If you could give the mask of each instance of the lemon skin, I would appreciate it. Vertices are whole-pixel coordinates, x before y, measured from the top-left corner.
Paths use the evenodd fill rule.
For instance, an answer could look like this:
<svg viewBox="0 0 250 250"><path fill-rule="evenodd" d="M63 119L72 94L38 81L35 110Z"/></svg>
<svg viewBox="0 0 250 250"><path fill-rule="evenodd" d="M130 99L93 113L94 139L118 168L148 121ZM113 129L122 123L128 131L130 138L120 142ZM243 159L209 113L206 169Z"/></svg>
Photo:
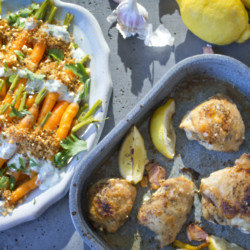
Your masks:
<svg viewBox="0 0 250 250"><path fill-rule="evenodd" d="M229 44L233 42L243 42L247 40L250 36L250 26L248 23L248 14L241 0L177 0L179 5L182 18L185 25L197 36L203 40L215 44L220 45L224 45Z"/></svg>

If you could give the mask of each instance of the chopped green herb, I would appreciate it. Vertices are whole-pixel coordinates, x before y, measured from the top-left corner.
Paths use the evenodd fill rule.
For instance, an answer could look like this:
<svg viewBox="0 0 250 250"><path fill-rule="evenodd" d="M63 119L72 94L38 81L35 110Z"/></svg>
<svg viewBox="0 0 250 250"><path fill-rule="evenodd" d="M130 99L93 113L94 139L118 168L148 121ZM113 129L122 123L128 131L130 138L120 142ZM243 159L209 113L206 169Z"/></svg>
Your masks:
<svg viewBox="0 0 250 250"><path fill-rule="evenodd" d="M11 83L13 82L16 76L17 75L13 74L9 77L8 81Z"/></svg>
<svg viewBox="0 0 250 250"><path fill-rule="evenodd" d="M22 60L23 60L25 56L20 50L16 50L14 51L15 53L18 57L19 58Z"/></svg>
<svg viewBox="0 0 250 250"><path fill-rule="evenodd" d="M9 177L5 176L1 176L3 177L0 177L0 189L4 189L8 187L9 185Z"/></svg>
<svg viewBox="0 0 250 250"><path fill-rule="evenodd" d="M36 203L36 198L34 198L33 203L34 206Z"/></svg>
<svg viewBox="0 0 250 250"><path fill-rule="evenodd" d="M27 69L23 70L25 71L25 76L23 77L27 78L32 81L36 79L43 80L45 77L45 75L40 74L36 74L31 71L30 71Z"/></svg>
<svg viewBox="0 0 250 250"><path fill-rule="evenodd" d="M37 162L35 162L31 157L30 160L30 165L29 163L30 167L38 167L39 166Z"/></svg>
<svg viewBox="0 0 250 250"><path fill-rule="evenodd" d="M10 190L13 190L15 186L16 180L12 175L9 179L9 186Z"/></svg>
<svg viewBox="0 0 250 250"><path fill-rule="evenodd" d="M88 78L89 80L89 75L87 73L85 68L81 63L73 64L72 63L70 64L65 65L65 68L70 70L76 75L80 77L80 81L83 82L85 82Z"/></svg>
<svg viewBox="0 0 250 250"><path fill-rule="evenodd" d="M16 13L10 13L7 17L7 18L9 25L14 26L19 26L20 22L20 16Z"/></svg>
<svg viewBox="0 0 250 250"><path fill-rule="evenodd" d="M60 143L63 150L55 155L53 158L53 163L56 167L61 168L65 166L69 161L70 159L79 153L87 150L87 144L85 141L81 140L77 137L75 135L71 135L65 139L62 140L61 143Z"/></svg>
<svg viewBox="0 0 250 250"><path fill-rule="evenodd" d="M34 3L30 5L30 7L23 9L22 8L19 12L19 15L24 18L26 18L32 15L35 11L39 9L39 4L36 4Z"/></svg>
<svg viewBox="0 0 250 250"><path fill-rule="evenodd" d="M32 114L27 110L18 111L15 107L12 107L12 109L9 115L11 117L16 117L20 118L24 117L29 114Z"/></svg>
<svg viewBox="0 0 250 250"><path fill-rule="evenodd" d="M26 167L25 160L23 158L19 157L19 163L21 166L21 168L25 168Z"/></svg>
<svg viewBox="0 0 250 250"><path fill-rule="evenodd" d="M80 46L78 44L74 42L73 46L75 50Z"/></svg>
<svg viewBox="0 0 250 250"><path fill-rule="evenodd" d="M6 61L4 64L4 72L6 73L8 69L8 66Z"/></svg>
<svg viewBox="0 0 250 250"><path fill-rule="evenodd" d="M59 62L60 61L64 60L64 55L62 50L61 49L57 49L53 48L55 49L49 49L49 52L48 53L51 59L53 59Z"/></svg>

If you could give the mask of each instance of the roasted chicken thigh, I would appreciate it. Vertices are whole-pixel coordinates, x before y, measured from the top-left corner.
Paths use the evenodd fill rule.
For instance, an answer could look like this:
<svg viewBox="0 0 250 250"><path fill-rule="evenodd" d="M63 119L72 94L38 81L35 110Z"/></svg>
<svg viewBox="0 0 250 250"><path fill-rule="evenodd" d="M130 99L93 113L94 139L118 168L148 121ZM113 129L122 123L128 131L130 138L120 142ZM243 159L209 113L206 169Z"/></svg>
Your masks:
<svg viewBox="0 0 250 250"><path fill-rule="evenodd" d="M228 167L213 173L207 178L201 180L200 192L202 196L202 209L203 217L208 220L224 225L234 226L238 228L244 232L250 232L250 154L243 154L235 163L235 167Z"/></svg>
<svg viewBox="0 0 250 250"><path fill-rule="evenodd" d="M242 143L244 139L245 127L240 113L236 106L229 98L219 94L204 102L203 102L186 115L183 119L180 125L180 128L184 129L189 140L196 140L202 145L209 150L221 151L225 152L234 151L238 151L239 147Z"/></svg>
<svg viewBox="0 0 250 250"><path fill-rule="evenodd" d="M107 232L114 233L124 224L128 217L132 209L136 196L136 188L131 184L125 180L116 178L118 179L103 179L94 184L88 191L89 204L88 208L89 218L93 224L93 226L101 230L105 229Z"/></svg>
<svg viewBox="0 0 250 250"><path fill-rule="evenodd" d="M177 235L185 222L193 204L194 196L194 184L185 177L181 176L182 177L168 179L162 183L161 187L153 194L151 198L144 203L141 207L138 214L138 219L140 224L147 227L153 231L156 235L155 239L160 242L161 247L168 245L174 241Z"/></svg>

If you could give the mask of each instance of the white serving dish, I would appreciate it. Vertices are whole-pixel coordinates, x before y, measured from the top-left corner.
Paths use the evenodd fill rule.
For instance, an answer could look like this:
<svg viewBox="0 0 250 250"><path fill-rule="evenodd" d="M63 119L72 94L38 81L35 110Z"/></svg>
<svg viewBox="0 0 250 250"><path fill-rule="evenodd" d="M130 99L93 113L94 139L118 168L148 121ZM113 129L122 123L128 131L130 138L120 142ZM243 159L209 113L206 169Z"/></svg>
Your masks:
<svg viewBox="0 0 250 250"><path fill-rule="evenodd" d="M91 56L91 62L90 66L91 70L91 85L89 105L92 106L99 98L103 103L102 108L96 116L97 119L102 120L98 130L95 125L90 125L86 132L81 134L80 137L84 138L87 142L89 152L97 143L101 134L104 124L104 119L107 113L109 101L112 90L112 85L109 68L109 55L110 51L102 33L100 26L92 14L87 10L80 6L68 3L65 3L59 0L54 0L56 6L58 7L57 18L63 20L64 15L67 11L75 15L69 32L73 32L76 41L83 50ZM71 180L80 160L86 155L86 152L80 154L67 166L65 174L59 183L45 191L37 189L30 194L23 204L19 205L12 213L4 217L0 215L0 231L5 230L27 221L33 220L40 216L46 209L59 200L68 192ZM16 11L21 8L27 7L31 3L30 0L2 0L2 15L3 18L8 11ZM43 2L38 0L34 2Z"/></svg>

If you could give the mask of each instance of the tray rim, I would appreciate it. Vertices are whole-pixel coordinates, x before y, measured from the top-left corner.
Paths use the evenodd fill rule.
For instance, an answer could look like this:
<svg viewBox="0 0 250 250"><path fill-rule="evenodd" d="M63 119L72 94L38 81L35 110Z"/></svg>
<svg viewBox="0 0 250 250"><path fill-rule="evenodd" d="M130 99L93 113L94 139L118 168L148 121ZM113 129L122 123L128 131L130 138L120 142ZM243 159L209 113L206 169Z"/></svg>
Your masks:
<svg viewBox="0 0 250 250"><path fill-rule="evenodd" d="M82 238L91 248L98 249L109 249L109 248L97 233L89 227L89 226L81 212L79 197L85 184L81 182L84 174L88 174L88 176L95 170L103 159L105 159L108 154L113 148L113 144L117 145L118 143L128 131L131 126L136 123L136 117L140 112L151 109L148 104L150 103L165 85L171 78L175 74L180 71L185 67L194 63L205 61L210 63L215 61L229 64L237 69L242 74L246 74L250 84L250 68L246 65L238 60L228 56L216 54L206 54L201 55L196 55L185 59L179 62L170 69L154 86L146 96L142 98L130 112L106 135L101 142L99 142L94 151L88 153L86 160L81 162L81 166L74 175L70 188L69 199L70 214L73 223L76 229ZM98 163L95 162L98 156ZM143 117L143 115L139 118Z"/></svg>

